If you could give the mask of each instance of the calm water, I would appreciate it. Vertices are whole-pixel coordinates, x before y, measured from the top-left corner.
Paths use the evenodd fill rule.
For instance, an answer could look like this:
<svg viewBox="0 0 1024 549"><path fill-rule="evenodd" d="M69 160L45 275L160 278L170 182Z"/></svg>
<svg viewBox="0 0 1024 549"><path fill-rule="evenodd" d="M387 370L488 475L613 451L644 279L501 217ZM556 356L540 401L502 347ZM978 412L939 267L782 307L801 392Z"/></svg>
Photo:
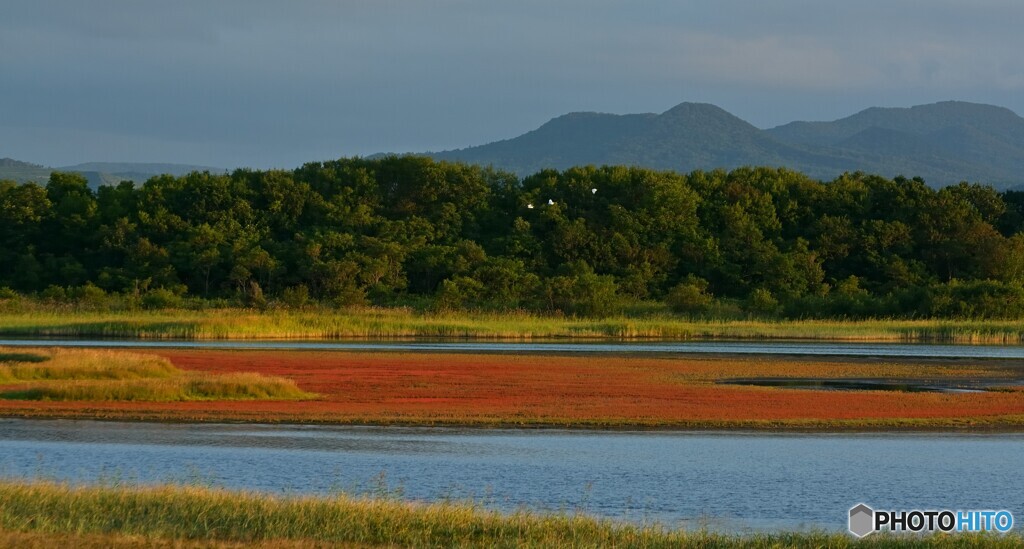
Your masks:
<svg viewBox="0 0 1024 549"><path fill-rule="evenodd" d="M1024 478L1020 469L1024 435L818 434L808 435L591 432L225 425L179 425L76 421L0 420L0 475L11 477L48 477L73 481L192 482L281 493L374 492L383 488L411 500L473 499L498 509L578 510L623 520L737 531L807 528L844 529L848 507L862 501L876 508L1007 508L1019 518L1024 516Z"/></svg>
<svg viewBox="0 0 1024 549"><path fill-rule="evenodd" d="M509 343L483 342L423 342L405 341L383 342L321 341L238 341L150 340L6 339L0 339L0 346L28 346L166 348L256 349L299 350L350 350L476 352L587 353L733 353L740 354L908 357L979 358L1024 359L1024 345L987 345L830 342L792 342L706 341L639 343L634 342L612 343L513 342Z"/></svg>

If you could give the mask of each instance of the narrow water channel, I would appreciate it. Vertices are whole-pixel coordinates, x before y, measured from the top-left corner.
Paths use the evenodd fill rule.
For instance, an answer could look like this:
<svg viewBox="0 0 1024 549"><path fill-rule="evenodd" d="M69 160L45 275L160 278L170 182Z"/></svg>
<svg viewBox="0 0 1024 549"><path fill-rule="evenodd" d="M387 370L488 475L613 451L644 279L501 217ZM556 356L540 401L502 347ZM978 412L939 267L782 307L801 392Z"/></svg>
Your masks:
<svg viewBox="0 0 1024 549"><path fill-rule="evenodd" d="M620 342L599 343L573 342L403 341L217 340L66 339L57 338L35 339L0 339L0 346L43 346L109 348L178 348L300 350L442 352L479 352L566 353L675 353L840 356L928 358L975 358L1024 359L1024 345L923 344L919 343L878 343L795 341L746 341Z"/></svg>

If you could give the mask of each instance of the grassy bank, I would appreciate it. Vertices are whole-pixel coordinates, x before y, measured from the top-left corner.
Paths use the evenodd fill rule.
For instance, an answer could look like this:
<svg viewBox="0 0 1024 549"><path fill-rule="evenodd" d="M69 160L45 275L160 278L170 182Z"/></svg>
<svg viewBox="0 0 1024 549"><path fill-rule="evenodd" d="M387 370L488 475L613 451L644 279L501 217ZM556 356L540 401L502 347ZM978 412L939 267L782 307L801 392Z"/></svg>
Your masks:
<svg viewBox="0 0 1024 549"><path fill-rule="evenodd" d="M973 343L1024 343L1024 321L912 320L865 320L853 321L819 320L776 321L754 320L693 320L667 315L595 319L541 316L525 313L489 313L421 314L402 309L312 310L307 311L230 309L95 312L54 308L29 312L0 312L0 337L95 337L187 339L328 339L351 338L473 338L511 339L574 338L675 339L797 339L865 341L915 341Z"/></svg>
<svg viewBox="0 0 1024 549"><path fill-rule="evenodd" d="M1020 547L1020 536L978 536L914 537L870 536L860 543L845 534L806 533L735 536L618 524L581 515L544 515L522 511L505 515L468 504L412 504L392 500L353 498L342 496L327 498L270 496L192 487L71 487L53 483L0 481L0 540L62 540L74 546L146 545L157 546L172 542L208 542L215 547L241 543L289 547L308 547L342 543L346 546L453 547L733 547Z"/></svg>
<svg viewBox="0 0 1024 549"><path fill-rule="evenodd" d="M218 375L183 371L173 366L169 360L160 356L119 351L68 349L44 349L24 352L0 348L0 399L40 401L134 401L157 402L208 400L300 400L316 396L300 390L292 379L249 372L238 372Z"/></svg>

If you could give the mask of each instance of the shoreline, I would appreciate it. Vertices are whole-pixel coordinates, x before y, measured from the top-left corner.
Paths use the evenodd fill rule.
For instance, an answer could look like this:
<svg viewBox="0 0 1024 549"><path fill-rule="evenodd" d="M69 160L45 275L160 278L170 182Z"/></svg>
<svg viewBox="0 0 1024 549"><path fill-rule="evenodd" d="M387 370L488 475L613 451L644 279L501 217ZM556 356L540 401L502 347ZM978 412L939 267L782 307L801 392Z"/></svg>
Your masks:
<svg viewBox="0 0 1024 549"><path fill-rule="evenodd" d="M752 435L818 434L822 435L871 434L973 435L1024 434L1024 415L1004 421L989 422L963 418L952 418L947 421L924 421L906 418L873 422L853 420L844 426L818 420L786 422L737 422L733 424L687 421L657 424L643 423L588 421L569 422L547 421L480 421L476 422L433 420L358 420L302 419L287 417L276 419L221 416L197 417L170 417L166 414L127 411L123 414L101 414L88 411L51 413L41 410L23 411L0 410L0 420L57 421L92 421L96 422L180 425L247 425L285 427L389 428L438 429L488 431L505 431L596 433L638 433Z"/></svg>
<svg viewBox="0 0 1024 549"><path fill-rule="evenodd" d="M415 334L399 335L347 335L331 336L309 335L286 335L282 336L253 334L169 336L144 332L132 335L84 331L19 331L0 328L0 337L14 341L45 341L77 339L99 342L110 341L127 341L159 345L181 343L266 343L270 344L281 343L401 343L424 344L434 343L551 344L617 344L698 343L702 342L721 343L838 343L861 344L913 344L963 346L1024 346L1024 326L1020 335L1008 334L997 336L959 339L940 336L894 334L866 336L852 335L834 335L738 334L727 333L674 336L670 335L616 335L570 334L536 335L529 334L509 335L476 334L448 335ZM780 323L780 329L788 328L790 323Z"/></svg>
<svg viewBox="0 0 1024 549"><path fill-rule="evenodd" d="M627 316L596 318L545 316L520 312L500 313L467 312L450 314L416 313L401 309L374 308L347 310L325 309L287 310L223 309L132 310L107 312L57 307L0 311L0 337L64 337L163 340L347 340L446 339L466 341L536 341L545 339L563 341L691 341L695 340L790 341L798 340L877 343L894 342L1003 344L1024 344L1024 321L1019 320L895 319L840 320L707 319L669 315Z"/></svg>

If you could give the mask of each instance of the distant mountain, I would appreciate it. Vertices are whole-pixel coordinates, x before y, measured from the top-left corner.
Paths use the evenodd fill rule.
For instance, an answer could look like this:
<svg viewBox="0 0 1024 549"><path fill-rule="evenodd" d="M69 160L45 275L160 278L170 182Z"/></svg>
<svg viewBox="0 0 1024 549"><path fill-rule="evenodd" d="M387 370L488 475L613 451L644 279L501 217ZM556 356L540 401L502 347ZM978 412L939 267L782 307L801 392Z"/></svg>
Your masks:
<svg viewBox="0 0 1024 549"><path fill-rule="evenodd" d="M165 174L180 176L196 171L208 171L212 173L226 173L226 169L192 165L161 163L115 163L93 162L55 168L51 168L7 158L0 159L0 181L5 179L20 182L30 182L45 183L52 171L73 172L79 173L86 177L93 188L103 185L115 185L123 181L129 180L140 184L152 177Z"/></svg>
<svg viewBox="0 0 1024 549"><path fill-rule="evenodd" d="M571 113L554 119L535 130L515 138L459 150L425 153L437 159L462 161L493 166L525 175L546 168L564 169L578 164L624 164L687 172L696 169L733 168L745 165L785 166L821 179L831 179L846 171L863 171L889 176L920 176L936 186L966 181L988 183L1002 188L1024 184L1024 120L1006 108L961 102L945 102L908 108L872 108L834 122L795 122L763 131L711 104L683 103L661 114L635 114Z"/></svg>
<svg viewBox="0 0 1024 549"><path fill-rule="evenodd" d="M1008 109L987 105L950 101L907 108L870 108L849 117L832 122L795 122L767 130L769 134L782 141L797 145L834 149L834 153L873 166L864 171L878 171L886 169L893 174L921 175L927 180L940 184L956 183L962 180L985 182L1003 186L1024 184L1024 120Z"/></svg>
<svg viewBox="0 0 1024 549"><path fill-rule="evenodd" d="M0 180L12 180L20 182L33 181L44 181L49 178L50 169L40 165L8 158L0 158Z"/></svg>
<svg viewBox="0 0 1024 549"><path fill-rule="evenodd" d="M0 168L27 169L43 169L43 166L26 162L20 161L10 158L0 158Z"/></svg>
<svg viewBox="0 0 1024 549"><path fill-rule="evenodd" d="M206 166L166 163L122 163L100 162L91 162L58 168L61 171L94 172L113 174L137 174L160 175L167 174L179 176L194 172L201 172L208 171L212 173L225 173L226 169Z"/></svg>

